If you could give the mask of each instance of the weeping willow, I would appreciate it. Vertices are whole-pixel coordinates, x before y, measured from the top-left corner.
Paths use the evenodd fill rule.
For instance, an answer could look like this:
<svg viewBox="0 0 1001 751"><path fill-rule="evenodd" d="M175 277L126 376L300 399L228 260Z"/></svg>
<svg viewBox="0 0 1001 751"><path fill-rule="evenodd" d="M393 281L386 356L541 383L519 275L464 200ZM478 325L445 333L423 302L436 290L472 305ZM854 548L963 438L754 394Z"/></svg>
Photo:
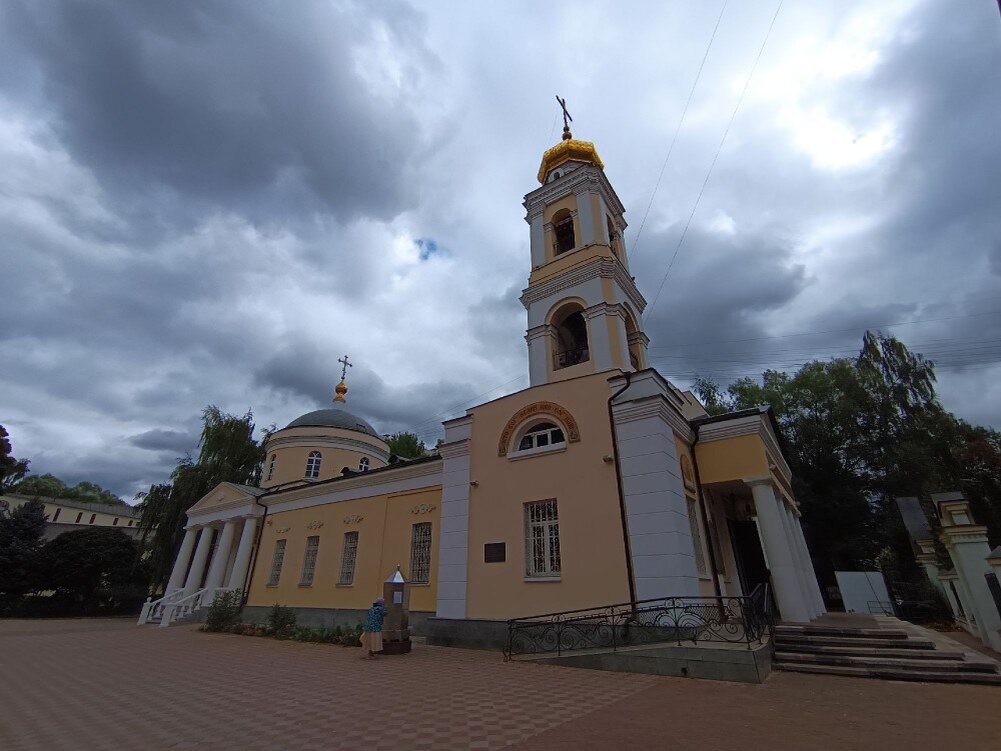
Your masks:
<svg viewBox="0 0 1001 751"><path fill-rule="evenodd" d="M222 413L217 407L210 405L202 412L203 424L197 459L187 456L179 460L168 483L151 485L149 490L138 495L140 515L140 534L147 548L147 565L153 585L162 585L166 582L182 539L187 510L220 482L231 482L255 486L259 484L264 457L263 445L270 429L259 444L253 437L255 429L252 412L239 416Z"/></svg>

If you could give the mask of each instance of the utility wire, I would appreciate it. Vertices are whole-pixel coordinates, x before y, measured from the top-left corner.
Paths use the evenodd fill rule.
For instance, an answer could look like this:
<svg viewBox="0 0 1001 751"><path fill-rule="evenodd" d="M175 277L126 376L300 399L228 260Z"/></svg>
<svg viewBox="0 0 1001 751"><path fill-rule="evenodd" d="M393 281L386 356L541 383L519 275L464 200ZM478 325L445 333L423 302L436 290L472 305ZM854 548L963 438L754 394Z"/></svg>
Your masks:
<svg viewBox="0 0 1001 751"><path fill-rule="evenodd" d="M783 4L783 0L779 0L777 7L760 48L748 75L735 107L728 122L701 187L692 208L669 264L659 286L653 301L644 315L644 319L648 318L653 312L684 241L695 213L698 207L722 149L747 91L759 61L767 44L776 20Z"/></svg>
<svg viewBox="0 0 1001 751"><path fill-rule="evenodd" d="M728 0L724 0L717 19L686 101L681 115L675 130L666 156L661 168L652 193L638 229L635 241L633 243L632 252L633 256L638 249L643 230L660 185L668 163L676 143L680 130L684 122L695 91L700 79L711 48L725 11Z"/></svg>

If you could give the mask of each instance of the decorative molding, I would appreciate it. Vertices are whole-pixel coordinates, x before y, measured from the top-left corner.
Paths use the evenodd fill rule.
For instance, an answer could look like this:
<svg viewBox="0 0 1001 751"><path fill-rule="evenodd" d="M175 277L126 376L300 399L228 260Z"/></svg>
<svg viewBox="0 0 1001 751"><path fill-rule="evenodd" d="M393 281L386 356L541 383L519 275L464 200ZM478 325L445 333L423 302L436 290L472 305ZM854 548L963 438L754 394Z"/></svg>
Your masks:
<svg viewBox="0 0 1001 751"><path fill-rule="evenodd" d="M336 436L306 435L289 435L285 436L272 437L267 443L267 453L280 449L291 448L332 448L361 453L368 453L379 457L384 461L388 461L391 452L385 447L383 440L370 436L372 442L351 438Z"/></svg>
<svg viewBox="0 0 1001 751"><path fill-rule="evenodd" d="M539 401L525 406L516 412L508 421L503 430L498 443L498 455L502 457L507 455L512 436L516 428L529 417L540 415L550 415L563 424L568 442L576 442L580 440L579 430L576 421L570 412L563 407L553 402L547 401Z"/></svg>
<svg viewBox="0 0 1001 751"><path fill-rule="evenodd" d="M276 528L274 530L276 534L283 534L289 532L292 528L287 526L286 527Z"/></svg>
<svg viewBox="0 0 1001 751"><path fill-rule="evenodd" d="M617 425L653 417L657 417L669 426L673 432L687 442L691 442L695 437L686 419L668 401L664 395L654 395L617 403L613 405L613 414Z"/></svg>
<svg viewBox="0 0 1001 751"><path fill-rule="evenodd" d="M353 514L344 517L343 521L345 525L356 524L361 522L365 518L362 516L357 514Z"/></svg>
<svg viewBox="0 0 1001 751"><path fill-rule="evenodd" d="M570 194L580 195L581 193L596 192L604 199L606 205L614 216L621 217L625 213L625 209L603 171L592 165L582 163L580 167L570 170L557 181L549 182L526 194L523 203L527 213L526 221L544 212L546 206L551 204ZM626 220L622 219L624 225Z"/></svg>
<svg viewBox="0 0 1001 751"><path fill-rule="evenodd" d="M309 522L306 526L307 529L312 530L318 529L324 527L324 521L315 520Z"/></svg>
<svg viewBox="0 0 1001 751"><path fill-rule="evenodd" d="M430 513L437 508L435 504L422 503L411 507L411 513L417 515L428 513Z"/></svg>
<svg viewBox="0 0 1001 751"><path fill-rule="evenodd" d="M647 304L632 278L618 261L603 257L590 258L579 266L557 273L546 279L523 290L520 300L526 309L532 304L558 295L564 291L581 285L595 278L610 278L618 285L629 302L633 305L636 315L641 315Z"/></svg>

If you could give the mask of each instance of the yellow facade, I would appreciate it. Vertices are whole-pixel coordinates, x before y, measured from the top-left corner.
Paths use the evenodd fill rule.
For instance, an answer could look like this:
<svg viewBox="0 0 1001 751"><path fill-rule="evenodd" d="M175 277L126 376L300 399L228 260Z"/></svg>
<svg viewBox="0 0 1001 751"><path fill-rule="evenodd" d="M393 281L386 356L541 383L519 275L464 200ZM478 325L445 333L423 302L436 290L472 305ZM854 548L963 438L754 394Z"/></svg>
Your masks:
<svg viewBox="0 0 1001 751"><path fill-rule="evenodd" d="M138 526L138 514L131 506L115 506L99 504L77 503L68 500L61 503L59 499L39 498L43 502L46 519L50 524L88 526L119 527L132 530ZM7 504L12 510L35 498L13 494L0 496L0 500Z"/></svg>
<svg viewBox="0 0 1001 751"><path fill-rule="evenodd" d="M248 605L268 606L276 603L296 607L351 609L366 609L381 595L383 581L400 566L404 576L410 579L411 543L414 525L428 522L432 524L431 582L412 585L411 610L434 612L436 599L435 576L441 492L440 485L402 493L381 495L269 514L263 526L249 589ZM339 584L346 532L358 532L357 555L352 583L348 585ZM310 535L320 537L312 585L302 586L301 579L307 539ZM269 583L276 541L286 539L284 559L277 586Z"/></svg>

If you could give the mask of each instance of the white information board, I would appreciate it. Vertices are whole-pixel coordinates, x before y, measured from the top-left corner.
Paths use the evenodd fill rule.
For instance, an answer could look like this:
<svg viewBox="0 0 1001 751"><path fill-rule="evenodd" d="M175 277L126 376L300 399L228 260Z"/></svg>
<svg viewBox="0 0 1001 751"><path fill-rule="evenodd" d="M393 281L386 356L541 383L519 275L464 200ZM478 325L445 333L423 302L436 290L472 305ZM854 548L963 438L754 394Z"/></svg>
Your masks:
<svg viewBox="0 0 1001 751"><path fill-rule="evenodd" d="M892 615L892 605L883 575L877 571L835 571L836 578L846 612L885 614Z"/></svg>

